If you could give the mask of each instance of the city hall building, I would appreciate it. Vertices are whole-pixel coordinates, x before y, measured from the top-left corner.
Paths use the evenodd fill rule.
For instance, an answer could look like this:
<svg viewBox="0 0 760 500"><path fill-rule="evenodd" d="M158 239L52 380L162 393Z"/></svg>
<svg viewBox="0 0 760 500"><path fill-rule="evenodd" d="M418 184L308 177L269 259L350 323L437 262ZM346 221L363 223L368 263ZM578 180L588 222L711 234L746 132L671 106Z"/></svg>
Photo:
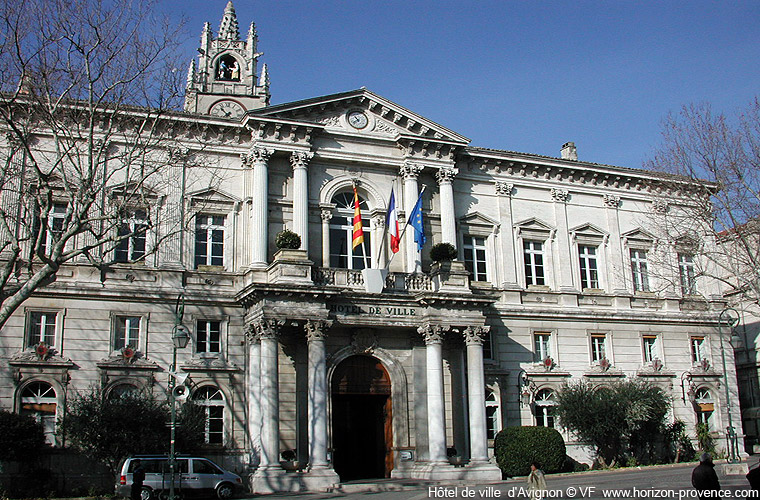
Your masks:
<svg viewBox="0 0 760 500"><path fill-rule="evenodd" d="M583 381L604 385L631 378L655 383L673 398L672 418L683 419L692 438L698 421L708 424L724 449L730 410L741 437L735 366L721 363L720 285L695 275L697 256L687 240L661 241L655 222L689 200L689 184L648 171L582 162L572 142L558 148L558 158L469 146L470 139L364 88L272 106L266 66L259 68L255 28L243 39L230 1L217 33L205 26L198 57L189 70L184 112L172 115L184 148L166 153L166 175L173 181L155 189L149 210L163 220L185 217L189 227L167 237L155 254L141 255L145 239L157 238L165 223L138 232L114 252L111 265L98 270L77 259L61 268L55 281L39 290L9 319L0 336L0 406L35 415L45 423L49 441L61 445L55 425L72 395L98 387L109 397L140 390L166 398L177 298L184 297L183 323L191 333L190 344L176 353L193 401L205 408L204 454L250 477L252 491L320 490L346 480L365 478L501 479L492 457L494 434L508 426L554 426L564 434L570 456L590 463L590 452L554 419L554 396L562 384ZM402 230L420 196L425 242L421 250L408 230L393 253L388 232L391 191ZM454 261L431 262L430 247L445 241L458 250ZM274 237L286 228L300 235L300 249L277 249ZM363 243L353 248L357 201L363 227ZM204 172L214 181L194 183L183 181ZM201 133L185 133L191 121ZM52 350L40 356L40 342ZM674 266L657 270L666 260Z"/></svg>

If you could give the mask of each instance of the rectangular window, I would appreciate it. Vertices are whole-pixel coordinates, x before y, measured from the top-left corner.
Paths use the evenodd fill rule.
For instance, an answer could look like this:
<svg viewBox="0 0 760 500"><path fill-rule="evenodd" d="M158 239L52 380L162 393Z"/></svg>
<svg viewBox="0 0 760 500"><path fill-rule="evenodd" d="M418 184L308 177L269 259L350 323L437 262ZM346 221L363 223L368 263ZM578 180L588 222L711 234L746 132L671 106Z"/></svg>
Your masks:
<svg viewBox="0 0 760 500"><path fill-rule="evenodd" d="M31 347L35 346L41 343L51 346L55 346L55 337L57 313L53 312L43 312L35 311L30 313L29 317L28 334L27 336L28 340L27 345Z"/></svg>
<svg viewBox="0 0 760 500"><path fill-rule="evenodd" d="M224 232L225 216L199 214L196 216L195 235L195 269L203 265L224 266Z"/></svg>
<svg viewBox="0 0 760 500"><path fill-rule="evenodd" d="M209 321L203 320L197 322L196 343L196 348L198 353L219 353L221 350L221 343L220 339L221 335L221 321Z"/></svg>
<svg viewBox="0 0 760 500"><path fill-rule="evenodd" d="M591 335L591 354L592 362L600 362L601 360L606 358L606 334L602 333L596 333Z"/></svg>
<svg viewBox="0 0 760 500"><path fill-rule="evenodd" d="M541 362L551 355L551 350L550 346L551 334L546 332L535 332L534 335L534 362Z"/></svg>
<svg viewBox="0 0 760 500"><path fill-rule="evenodd" d="M142 260L145 256L146 246L146 236L148 225L147 212L144 210L135 210L126 218L122 220L118 230L118 241L115 249L114 260L117 262L134 262Z"/></svg>
<svg viewBox="0 0 760 500"><path fill-rule="evenodd" d="M634 291L646 292L650 291L649 284L647 258L647 251L639 249L631 249L630 252L631 266Z"/></svg>
<svg viewBox="0 0 760 500"><path fill-rule="evenodd" d="M134 350L138 350L139 344L140 326L141 318L138 316L116 316L114 324L114 350L120 350L126 347L130 347Z"/></svg>
<svg viewBox="0 0 760 500"><path fill-rule="evenodd" d="M330 266L334 268L338 268L359 270L364 269L371 259L371 240L372 232L368 219L362 218L363 231L364 237L364 244L353 248L353 218L337 215L332 218L330 225Z"/></svg>
<svg viewBox="0 0 760 500"><path fill-rule="evenodd" d="M484 359L489 360L493 360L494 358L492 338L492 333L490 329L484 334L483 349L483 355Z"/></svg>
<svg viewBox="0 0 760 500"><path fill-rule="evenodd" d="M67 205L63 203L55 203L48 214L47 229L42 237L41 248L43 254L48 255L51 250L53 245L59 240L63 232L67 208Z"/></svg>
<svg viewBox="0 0 760 500"><path fill-rule="evenodd" d="M599 288L597 259L596 252L597 248L593 246L583 245L578 245L580 265L581 286L585 289L594 289Z"/></svg>
<svg viewBox="0 0 760 500"><path fill-rule="evenodd" d="M470 271L473 281L488 281L486 263L486 253L485 238L468 235L464 235L463 240L463 253L466 270Z"/></svg>
<svg viewBox="0 0 760 500"><path fill-rule="evenodd" d="M523 240L525 274L526 286L531 285L545 285L544 267L543 258L543 243L539 241L529 240Z"/></svg>
<svg viewBox="0 0 760 500"><path fill-rule="evenodd" d="M679 270L682 295L692 295L696 294L696 286L695 288L696 281L695 268L693 255L680 253L678 255Z"/></svg>
<svg viewBox="0 0 760 500"><path fill-rule="evenodd" d="M654 359L659 357L657 350L657 335L644 335L642 339L643 343L643 355L645 363L652 363Z"/></svg>
<svg viewBox="0 0 760 500"><path fill-rule="evenodd" d="M702 362L706 355L705 350L706 345L705 342L705 338L702 336L692 336L690 340L691 344L691 356L693 364L698 364Z"/></svg>

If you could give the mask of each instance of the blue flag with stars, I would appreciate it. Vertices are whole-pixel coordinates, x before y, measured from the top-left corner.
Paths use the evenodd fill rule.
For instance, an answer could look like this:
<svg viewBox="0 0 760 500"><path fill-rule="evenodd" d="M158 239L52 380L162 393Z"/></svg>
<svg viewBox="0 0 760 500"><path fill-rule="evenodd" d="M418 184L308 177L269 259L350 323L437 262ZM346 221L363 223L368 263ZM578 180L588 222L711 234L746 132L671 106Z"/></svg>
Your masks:
<svg viewBox="0 0 760 500"><path fill-rule="evenodd" d="M414 230L414 240L417 244L418 251L421 251L426 241L426 237L424 232L422 214L422 192L420 195L414 207L409 216L408 223Z"/></svg>

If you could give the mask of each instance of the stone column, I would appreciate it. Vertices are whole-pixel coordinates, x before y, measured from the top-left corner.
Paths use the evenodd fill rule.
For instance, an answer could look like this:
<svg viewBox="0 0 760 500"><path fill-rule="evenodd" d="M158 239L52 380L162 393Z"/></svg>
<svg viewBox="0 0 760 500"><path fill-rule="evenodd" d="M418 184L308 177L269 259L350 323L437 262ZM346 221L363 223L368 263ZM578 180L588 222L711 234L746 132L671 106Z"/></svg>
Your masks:
<svg viewBox="0 0 760 500"><path fill-rule="evenodd" d="M251 223L251 238L252 242L251 267L265 267L267 263L268 239L268 161L275 150L254 146L245 157L244 162L253 166L253 189L251 202L252 206Z"/></svg>
<svg viewBox="0 0 760 500"><path fill-rule="evenodd" d="M247 427L249 436L250 450L250 458L249 465L256 468L261 462L261 422L260 389L261 349L260 339L253 324L249 326L246 337L249 353L247 379L248 403L248 418Z"/></svg>
<svg viewBox="0 0 760 500"><path fill-rule="evenodd" d="M385 233L385 213L375 213L371 215L372 226L371 231L372 244L371 247L371 267L375 269L383 268L387 259L387 245L383 247L383 237Z"/></svg>
<svg viewBox="0 0 760 500"><path fill-rule="evenodd" d="M308 176L307 165L313 156L313 153L300 151L302 152L293 152L290 157L291 164L293 168L293 231L301 237L301 245L300 249L308 251L308 238L309 234L308 227Z"/></svg>
<svg viewBox="0 0 760 500"><path fill-rule="evenodd" d="M423 335L426 346L427 407L429 460L433 464L447 464L446 449L446 434L443 380L442 345L444 330L440 325L427 324L418 328L418 332Z"/></svg>
<svg viewBox="0 0 760 500"><path fill-rule="evenodd" d="M309 320L306 324L306 333L308 345L308 415L309 437L309 457L310 469L328 468L327 452L328 438L327 400L329 392L327 377L325 340L326 332L331 325L332 321L313 321Z"/></svg>
<svg viewBox="0 0 760 500"><path fill-rule="evenodd" d="M404 179L404 204L405 216L408 222L409 218L419 196L417 179L419 174L424 167L407 162L400 168L400 173ZM417 248L417 244L414 240L414 231L408 228L405 234L406 244L405 242L406 253L406 272L412 273L421 272L421 253Z"/></svg>
<svg viewBox="0 0 760 500"><path fill-rule="evenodd" d="M471 462L488 462L488 447L486 427L485 394L485 385L483 361L483 346L484 336L490 327L475 326L466 328L463 333L466 342L468 383L468 400L470 435L470 454Z"/></svg>
<svg viewBox="0 0 760 500"><path fill-rule="evenodd" d="M500 275L502 287L510 289L517 289L522 287L517 282L517 270L518 260L515 250L513 228L514 224L512 210L512 195L514 188L513 184L502 181L497 181L495 187L497 196L499 215L500 228L498 242L500 252L495 253L501 256L499 263L502 271Z"/></svg>
<svg viewBox="0 0 760 500"><path fill-rule="evenodd" d="M436 172L436 178L439 184L439 188L441 200L441 214L442 242L450 243L457 248L456 227L456 215L454 202L453 185L453 180L458 172L457 168L442 168Z"/></svg>
<svg viewBox="0 0 760 500"><path fill-rule="evenodd" d="M331 218L333 217L333 213L332 209L323 209L321 210L322 228L322 266L326 268L330 268L330 229L329 227Z"/></svg>
<svg viewBox="0 0 760 500"><path fill-rule="evenodd" d="M266 470L271 469L280 469L279 458L279 409L278 376L278 343L279 331L282 322L272 320L262 319L256 325L257 333L260 339L260 402L262 423L261 428L261 456L260 469Z"/></svg>
<svg viewBox="0 0 760 500"><path fill-rule="evenodd" d="M622 295L627 294L626 281L626 274L625 259L621 242L619 216L620 196L605 194L603 198L610 236L609 241L611 269L608 280L609 286L608 291L612 291L615 295Z"/></svg>
<svg viewBox="0 0 760 500"><path fill-rule="evenodd" d="M559 258L553 260L556 262L566 262L570 258L570 263L559 266L559 290L567 292L577 292L578 290L573 281L574 271L578 266L578 262L572 258L573 254L571 251L570 237L567 216L566 204L569 198L569 193L567 190L555 189L551 189L551 195L554 202L557 231L556 237L558 244Z"/></svg>

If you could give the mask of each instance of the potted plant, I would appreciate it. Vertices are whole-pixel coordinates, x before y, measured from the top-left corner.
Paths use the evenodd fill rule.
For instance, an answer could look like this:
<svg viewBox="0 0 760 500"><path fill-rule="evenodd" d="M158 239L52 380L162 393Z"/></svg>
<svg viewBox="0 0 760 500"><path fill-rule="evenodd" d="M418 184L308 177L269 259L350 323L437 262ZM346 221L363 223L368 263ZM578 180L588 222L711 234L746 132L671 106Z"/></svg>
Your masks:
<svg viewBox="0 0 760 500"><path fill-rule="evenodd" d="M433 245L430 251L430 258L435 262L449 262L456 259L457 255L457 250L451 243L443 242Z"/></svg>
<svg viewBox="0 0 760 500"><path fill-rule="evenodd" d="M296 250L300 248L301 244L301 237L296 233L287 229L284 229L276 235L275 240L275 244L278 249L287 249Z"/></svg>
<svg viewBox="0 0 760 500"><path fill-rule="evenodd" d="M431 277L435 291L439 291L453 293L470 293L469 284L469 273L466 269L463 262L456 260L457 256L457 250L451 243L444 242L433 245L430 251L430 258L434 261L431 267Z"/></svg>
<svg viewBox="0 0 760 500"><path fill-rule="evenodd" d="M301 469L301 465L297 458L296 450L285 450L281 452L281 466L287 471L292 472L297 471Z"/></svg>

